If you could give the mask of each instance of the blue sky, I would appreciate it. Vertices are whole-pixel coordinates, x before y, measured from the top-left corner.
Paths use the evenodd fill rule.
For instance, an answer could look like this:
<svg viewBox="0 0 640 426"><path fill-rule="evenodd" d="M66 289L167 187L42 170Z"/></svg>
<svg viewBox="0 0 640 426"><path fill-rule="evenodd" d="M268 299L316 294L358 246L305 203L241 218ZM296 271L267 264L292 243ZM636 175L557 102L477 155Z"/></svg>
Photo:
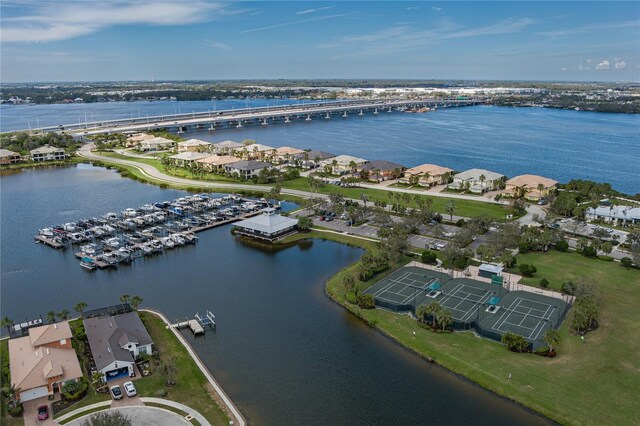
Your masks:
<svg viewBox="0 0 640 426"><path fill-rule="evenodd" d="M115 1L51 1L3 0L1 4L1 77L4 82L41 81L276 78L368 78L635 81L640 80L640 8L637 2L479 2L356 2L336 1L314 2L221 2L200 0L179 2Z"/></svg>

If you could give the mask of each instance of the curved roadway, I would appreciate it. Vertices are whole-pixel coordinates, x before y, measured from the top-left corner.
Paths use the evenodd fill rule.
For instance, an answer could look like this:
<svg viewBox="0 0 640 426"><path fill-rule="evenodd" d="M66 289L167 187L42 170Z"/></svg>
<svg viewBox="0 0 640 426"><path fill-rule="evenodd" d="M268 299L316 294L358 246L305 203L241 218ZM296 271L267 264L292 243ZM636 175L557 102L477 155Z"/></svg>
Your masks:
<svg viewBox="0 0 640 426"><path fill-rule="evenodd" d="M139 170L142 174L157 181L172 184L212 188L218 188L268 192L273 187L266 185L250 185L239 183L227 183L202 181L171 176L163 173L153 166L148 164L130 160L101 156L91 151L95 146L92 144L85 144L76 152L82 157L94 160L107 162L134 167ZM375 185L363 184L362 187L383 190L390 190L398 192L402 192L413 193L421 195L438 196L453 199L461 199L479 202L496 203L495 201L482 197L472 197L463 195L449 194L435 194L431 193L427 194L421 191L413 191L409 189L377 187ZM543 209L536 205L528 205L526 215L516 221L524 225L531 225L534 223L533 218L534 214L544 217L546 213ZM329 195L287 188L282 188L280 193L305 198L318 197L327 199ZM362 200L353 200L362 203Z"/></svg>

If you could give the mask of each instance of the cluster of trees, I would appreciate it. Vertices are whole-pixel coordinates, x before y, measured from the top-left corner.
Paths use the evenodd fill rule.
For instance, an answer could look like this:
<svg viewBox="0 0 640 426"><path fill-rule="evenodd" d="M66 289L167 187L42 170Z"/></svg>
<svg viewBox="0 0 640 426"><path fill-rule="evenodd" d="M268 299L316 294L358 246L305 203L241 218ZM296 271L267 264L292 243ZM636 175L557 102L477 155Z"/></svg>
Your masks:
<svg viewBox="0 0 640 426"><path fill-rule="evenodd" d="M580 276L575 282L571 281L563 283L562 288L562 292L576 297L573 307L570 325L572 331L582 334L586 332L597 328L600 311L601 297L599 287L596 281L588 277Z"/></svg>
<svg viewBox="0 0 640 426"><path fill-rule="evenodd" d="M426 319L430 318L433 329L440 327L444 330L453 322L453 317L451 311L441 306L436 300L428 304L423 304L419 305L415 312L417 319L424 324Z"/></svg>
<svg viewBox="0 0 640 426"><path fill-rule="evenodd" d="M64 149L70 152L75 151L79 145L70 135L51 132L41 133L36 134L25 132L18 132L10 134L4 135L0 138L0 148L8 149L26 156L30 151L43 146L48 145Z"/></svg>

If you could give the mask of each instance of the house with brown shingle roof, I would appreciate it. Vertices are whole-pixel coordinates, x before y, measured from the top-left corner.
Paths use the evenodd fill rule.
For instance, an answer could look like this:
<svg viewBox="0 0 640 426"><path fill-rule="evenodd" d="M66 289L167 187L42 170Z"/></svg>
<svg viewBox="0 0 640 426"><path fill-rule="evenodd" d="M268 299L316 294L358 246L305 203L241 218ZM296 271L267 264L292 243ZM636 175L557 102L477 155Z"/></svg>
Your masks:
<svg viewBox="0 0 640 426"><path fill-rule="evenodd" d="M526 200L536 201L540 200L540 198L548 196L550 192L556 190L558 182L552 179L536 175L526 174L524 175L516 176L506 181L505 188L502 194L508 197L516 197L523 196Z"/></svg>
<svg viewBox="0 0 640 426"><path fill-rule="evenodd" d="M430 187L430 186L448 183L450 177L453 172L453 169L433 164L423 164L418 166L407 169L404 173L404 177L400 179L400 182L408 184L413 183L417 180L418 185Z"/></svg>
<svg viewBox="0 0 640 426"><path fill-rule="evenodd" d="M68 321L31 328L28 336L12 339L8 341L11 379L12 385L19 390L18 397L20 401L24 402L54 394L55 390L60 390L66 382L75 381L82 377L82 371L75 351L72 346L71 341L73 337Z"/></svg>

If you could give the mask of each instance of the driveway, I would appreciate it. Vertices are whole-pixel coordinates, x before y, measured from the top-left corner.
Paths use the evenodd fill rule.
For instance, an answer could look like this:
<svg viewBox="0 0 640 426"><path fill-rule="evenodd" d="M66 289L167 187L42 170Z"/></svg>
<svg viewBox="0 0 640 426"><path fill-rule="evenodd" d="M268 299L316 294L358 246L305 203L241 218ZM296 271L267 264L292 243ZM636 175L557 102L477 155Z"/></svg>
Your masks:
<svg viewBox="0 0 640 426"><path fill-rule="evenodd" d="M52 416L50 402L47 397L40 398L29 401L23 403L24 415L23 417L25 426L49 426L58 425L58 422L53 421ZM37 417L37 408L44 405L47 405L49 408L49 418L44 421L39 421Z"/></svg>

